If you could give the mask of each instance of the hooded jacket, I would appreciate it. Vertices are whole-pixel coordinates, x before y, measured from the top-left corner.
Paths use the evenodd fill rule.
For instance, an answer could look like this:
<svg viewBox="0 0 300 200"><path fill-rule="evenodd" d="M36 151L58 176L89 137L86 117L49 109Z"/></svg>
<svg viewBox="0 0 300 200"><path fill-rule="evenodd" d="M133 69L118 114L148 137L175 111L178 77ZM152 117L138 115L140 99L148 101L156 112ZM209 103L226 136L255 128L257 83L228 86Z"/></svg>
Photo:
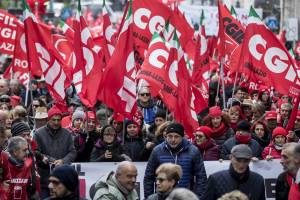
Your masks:
<svg viewBox="0 0 300 200"><path fill-rule="evenodd" d="M115 173L113 171L101 178L96 182L95 187L96 192L93 198L93 200L138 200L139 198L136 190L130 191L124 191L127 189L122 188L119 186L115 177Z"/></svg>

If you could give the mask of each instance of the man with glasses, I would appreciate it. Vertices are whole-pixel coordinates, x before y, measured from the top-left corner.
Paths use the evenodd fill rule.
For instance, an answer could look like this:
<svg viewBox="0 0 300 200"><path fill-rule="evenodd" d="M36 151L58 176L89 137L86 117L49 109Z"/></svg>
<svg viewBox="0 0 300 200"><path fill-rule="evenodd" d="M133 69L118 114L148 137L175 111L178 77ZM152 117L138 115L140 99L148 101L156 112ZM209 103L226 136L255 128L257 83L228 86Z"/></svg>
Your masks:
<svg viewBox="0 0 300 200"><path fill-rule="evenodd" d="M142 112L143 113L144 123L150 125L154 123L155 115L157 108L154 103L153 99L152 99L150 91L148 87L144 86L143 86L139 89L138 94L138 98L137 103L139 108Z"/></svg>
<svg viewBox="0 0 300 200"><path fill-rule="evenodd" d="M49 182L48 187L50 191L50 197L43 200L49 200L53 199L58 200L78 200L82 198L79 198L79 182L78 175L74 168L68 165L62 165L54 169L49 178Z"/></svg>
<svg viewBox="0 0 300 200"><path fill-rule="evenodd" d="M182 170L180 166L172 163L164 163L157 168L156 173L156 184L157 188L156 193L150 196L149 196L147 200L165 200L169 195L173 189L177 186L178 182L182 175Z"/></svg>
<svg viewBox="0 0 300 200"><path fill-rule="evenodd" d="M249 166L252 156L252 151L247 145L243 144L239 144L232 148L230 158L231 163L229 170L224 170L210 175L208 179L208 185L205 192L203 199L208 200L215 200L219 198L224 194L236 190L238 190L246 194L249 199L254 200L265 200L265 189L264 180L262 176L254 172L250 171Z"/></svg>
<svg viewBox="0 0 300 200"><path fill-rule="evenodd" d="M187 188L193 190L197 194L200 199L203 194L205 190L206 184L207 179L203 161L198 148L194 146L191 142L184 138L184 128L181 124L177 123L171 123L166 129L166 140L154 148L152 152L148 161L145 173L144 180L144 195L146 199L149 196L154 193L155 172L159 165L165 163L172 163L180 165L183 171L182 176L178 183L178 187L182 187Z"/></svg>

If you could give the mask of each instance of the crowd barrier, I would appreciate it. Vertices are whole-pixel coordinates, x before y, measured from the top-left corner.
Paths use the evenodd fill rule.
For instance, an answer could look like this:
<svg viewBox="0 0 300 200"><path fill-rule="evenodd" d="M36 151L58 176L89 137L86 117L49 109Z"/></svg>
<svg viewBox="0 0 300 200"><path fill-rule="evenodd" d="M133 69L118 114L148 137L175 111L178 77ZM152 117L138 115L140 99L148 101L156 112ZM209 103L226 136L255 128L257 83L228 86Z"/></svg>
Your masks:
<svg viewBox="0 0 300 200"><path fill-rule="evenodd" d="M72 163L79 175L80 183L80 191L81 197L91 199L90 194L92 186L97 180L111 171L116 169L118 163L108 162L99 162L95 163L91 162L92 163ZM250 170L260 174L264 177L265 181L266 199L269 200L275 200L275 186L276 180L278 176L283 170L279 160L274 160L272 161L259 161L250 163ZM208 176L213 173L218 171L225 170L229 169L229 161L218 162L220 161L206 161L204 162L207 175ZM142 200L143 198L143 179L147 163L148 162L136 162L135 164L138 170L137 185L137 190Z"/></svg>

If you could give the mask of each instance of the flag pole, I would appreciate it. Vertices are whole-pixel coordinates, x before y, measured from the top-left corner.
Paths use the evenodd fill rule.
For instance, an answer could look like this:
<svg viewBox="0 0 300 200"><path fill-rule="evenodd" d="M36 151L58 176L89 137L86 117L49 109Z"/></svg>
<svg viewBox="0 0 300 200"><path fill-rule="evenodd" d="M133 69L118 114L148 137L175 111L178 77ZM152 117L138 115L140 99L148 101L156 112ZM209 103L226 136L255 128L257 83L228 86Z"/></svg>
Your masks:
<svg viewBox="0 0 300 200"><path fill-rule="evenodd" d="M224 76L224 72L223 65L224 57L222 57L221 62L221 67L220 65L221 71L221 79L222 83L221 81L222 85L222 88L223 92L222 90L223 96L223 109L226 109L225 93L225 87Z"/></svg>
<svg viewBox="0 0 300 200"><path fill-rule="evenodd" d="M234 83L231 97L232 100L234 94L235 88L236 90L236 86L237 80L238 72L236 72L235 75ZM230 107L232 107L233 101L231 100L230 105Z"/></svg>
<svg viewBox="0 0 300 200"><path fill-rule="evenodd" d="M217 91L217 96L216 96L214 101L215 101L215 104L217 107L218 101L215 100L217 99L219 99L219 95L220 83L220 77L218 77Z"/></svg>

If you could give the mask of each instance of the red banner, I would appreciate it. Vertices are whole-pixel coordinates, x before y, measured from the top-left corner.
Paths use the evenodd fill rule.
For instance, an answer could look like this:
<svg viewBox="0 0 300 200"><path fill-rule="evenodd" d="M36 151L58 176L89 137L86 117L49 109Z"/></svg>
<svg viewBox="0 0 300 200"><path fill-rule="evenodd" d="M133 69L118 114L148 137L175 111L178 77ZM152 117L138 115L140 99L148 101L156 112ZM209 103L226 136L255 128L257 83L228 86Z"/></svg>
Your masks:
<svg viewBox="0 0 300 200"><path fill-rule="evenodd" d="M8 13L4 10L1 10L0 8L0 52L5 54L12 55L13 55L15 46L15 42L17 33L17 28L19 24L19 23L18 19L14 16Z"/></svg>

